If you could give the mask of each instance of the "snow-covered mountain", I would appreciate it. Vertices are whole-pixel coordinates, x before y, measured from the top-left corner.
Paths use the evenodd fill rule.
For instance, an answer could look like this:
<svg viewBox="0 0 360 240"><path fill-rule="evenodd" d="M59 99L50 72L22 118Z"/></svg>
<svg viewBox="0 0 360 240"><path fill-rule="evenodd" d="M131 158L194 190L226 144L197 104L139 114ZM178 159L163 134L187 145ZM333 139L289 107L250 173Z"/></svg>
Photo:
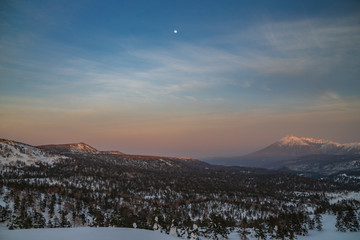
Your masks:
<svg viewBox="0 0 360 240"><path fill-rule="evenodd" d="M350 143L343 144L328 140L303 137L298 137L290 135L284 137L265 148L245 156L226 158L217 158L211 159L207 162L235 166L258 167L264 168L275 169L283 168L292 171L322 175L330 175L335 174L341 171L343 172L360 170L360 142Z"/></svg>
<svg viewBox="0 0 360 240"><path fill-rule="evenodd" d="M273 157L275 156L278 157L300 156L312 154L360 154L360 142L351 143L347 143L343 144L328 140L311 138L302 137L298 137L290 135L285 137L265 148L252 154L252 156L259 155Z"/></svg>
<svg viewBox="0 0 360 240"><path fill-rule="evenodd" d="M40 149L26 144L4 139L0 139L0 164L2 165L15 164L19 161L24 163L27 165L35 164L39 162L47 163L51 164L62 159L68 158L67 157L55 154L51 154Z"/></svg>

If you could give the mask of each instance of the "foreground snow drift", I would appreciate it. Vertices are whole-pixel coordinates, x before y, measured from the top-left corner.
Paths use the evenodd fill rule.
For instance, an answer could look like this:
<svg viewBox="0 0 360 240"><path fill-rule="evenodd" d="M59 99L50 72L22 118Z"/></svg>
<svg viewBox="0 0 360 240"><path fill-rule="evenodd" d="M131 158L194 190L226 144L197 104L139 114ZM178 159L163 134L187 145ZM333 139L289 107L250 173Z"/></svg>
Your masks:
<svg viewBox="0 0 360 240"><path fill-rule="evenodd" d="M3 229L0 230L0 239L9 240L21 240L25 239L30 240L61 240L65 239L80 240L111 240L115 239L124 240L172 240L176 239L179 240L180 238L173 237L159 232L140 229L122 228L96 228L85 227L81 228L70 228L36 229L11 230Z"/></svg>

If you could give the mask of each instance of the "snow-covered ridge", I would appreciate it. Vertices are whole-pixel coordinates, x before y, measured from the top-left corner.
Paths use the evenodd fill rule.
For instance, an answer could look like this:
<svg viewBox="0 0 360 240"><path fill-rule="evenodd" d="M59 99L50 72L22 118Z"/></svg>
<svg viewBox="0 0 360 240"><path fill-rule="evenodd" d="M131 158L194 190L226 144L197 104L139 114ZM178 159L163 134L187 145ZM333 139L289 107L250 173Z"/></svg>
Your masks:
<svg viewBox="0 0 360 240"><path fill-rule="evenodd" d="M303 137L297 137L292 135L288 135L279 140L279 144L284 145L300 145L319 144L323 144L332 143L339 144L328 140L311 138Z"/></svg>
<svg viewBox="0 0 360 240"><path fill-rule="evenodd" d="M360 154L360 142L346 143L343 144L328 140L311 138L303 137L298 137L291 135L289 135L284 137L277 142L278 146L283 147L303 146L314 147L318 149L320 153L347 153Z"/></svg>
<svg viewBox="0 0 360 240"><path fill-rule="evenodd" d="M127 154L116 150L110 151L101 151L85 143L81 142L80 143L62 144L57 144L43 145L37 146L38 148L46 150L52 152L54 152L62 154L70 153L75 154L96 154L101 155L106 154L113 155L117 155L134 159L149 159L176 160L180 160L186 162L197 162L198 160L193 158L175 157L158 156L152 155L139 155Z"/></svg>
<svg viewBox="0 0 360 240"><path fill-rule="evenodd" d="M18 161L23 162L27 165L37 164L35 163L40 162L51 164L57 161L68 158L60 155L50 154L38 148L25 144L9 140L4 139L0 139L0 165L14 164Z"/></svg>
<svg viewBox="0 0 360 240"><path fill-rule="evenodd" d="M62 144L56 144L44 145L38 146L39 148L47 150L58 150L65 151L73 153L92 153L97 154L101 152L99 151L93 147L85 143L81 142L80 143Z"/></svg>

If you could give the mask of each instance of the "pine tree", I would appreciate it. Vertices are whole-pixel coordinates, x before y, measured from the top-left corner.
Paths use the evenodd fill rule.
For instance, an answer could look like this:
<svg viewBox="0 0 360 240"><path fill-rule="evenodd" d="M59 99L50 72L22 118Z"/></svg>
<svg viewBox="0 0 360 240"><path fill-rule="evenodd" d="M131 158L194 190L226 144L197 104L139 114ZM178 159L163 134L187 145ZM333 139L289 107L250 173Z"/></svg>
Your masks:
<svg viewBox="0 0 360 240"><path fill-rule="evenodd" d="M318 231L322 231L322 223L321 219L322 221L322 215L321 217L320 213L316 213L315 218L316 228Z"/></svg>
<svg viewBox="0 0 360 240"><path fill-rule="evenodd" d="M250 239L246 236L249 234L250 234L250 232L246 230L247 229L243 226L242 225L238 231L239 235L241 240L248 240Z"/></svg>
<svg viewBox="0 0 360 240"><path fill-rule="evenodd" d="M339 211L336 218L336 222L335 226L337 230L337 231L346 232L346 227L344 223L344 215L343 211Z"/></svg>
<svg viewBox="0 0 360 240"><path fill-rule="evenodd" d="M49 219L46 226L48 228L53 228L53 225L50 219Z"/></svg>
<svg viewBox="0 0 360 240"><path fill-rule="evenodd" d="M307 220L308 220L308 226L309 230L313 230L315 227L315 222L314 218L312 218L309 216Z"/></svg>
<svg viewBox="0 0 360 240"><path fill-rule="evenodd" d="M263 223L258 220L257 219L254 223L255 238L256 237L258 239L266 239L265 230L264 232L264 227Z"/></svg>
<svg viewBox="0 0 360 240"><path fill-rule="evenodd" d="M350 206L347 210L346 214L344 218L344 222L347 229L352 232L357 232L359 229L359 223L356 217L356 215L354 211Z"/></svg>
<svg viewBox="0 0 360 240"><path fill-rule="evenodd" d="M54 213L55 208L56 198L55 193L53 196L52 194L51 202L49 206L49 213L50 217L52 217Z"/></svg>
<svg viewBox="0 0 360 240"><path fill-rule="evenodd" d="M54 228L58 228L61 227L60 221L57 215L55 215L53 222L53 226Z"/></svg>
<svg viewBox="0 0 360 240"><path fill-rule="evenodd" d="M217 236L218 234L225 238L227 237L228 231L226 227L226 222L224 218L220 215L216 215L215 213L211 213L209 217L209 222L210 220L209 227L209 231L210 231L212 235L212 239L217 240L218 238Z"/></svg>
<svg viewBox="0 0 360 240"><path fill-rule="evenodd" d="M61 210L61 215L60 226L63 227L70 227L71 225L69 221L68 221L66 217L67 213L63 210L62 212Z"/></svg>

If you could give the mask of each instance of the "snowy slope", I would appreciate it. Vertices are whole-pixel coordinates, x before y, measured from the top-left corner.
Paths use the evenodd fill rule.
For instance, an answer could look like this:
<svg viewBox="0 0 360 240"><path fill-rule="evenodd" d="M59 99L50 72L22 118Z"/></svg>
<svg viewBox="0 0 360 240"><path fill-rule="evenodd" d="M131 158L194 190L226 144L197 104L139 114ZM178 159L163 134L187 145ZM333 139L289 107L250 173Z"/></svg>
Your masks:
<svg viewBox="0 0 360 240"><path fill-rule="evenodd" d="M37 162L42 162L51 164L57 161L66 157L58 155L50 154L32 146L10 140L0 139L0 165L14 164L18 161L25 163L27 165L35 164Z"/></svg>
<svg viewBox="0 0 360 240"><path fill-rule="evenodd" d="M173 237L169 235L163 234L159 232L140 229L120 228L95 228L85 227L83 228L66 228L44 229L37 229L15 230L7 230L3 228L0 231L0 239L7 240L21 240L25 239L30 240L61 240L65 239L78 240L112 240L116 239L121 240L169 240L180 239L182 238Z"/></svg>

